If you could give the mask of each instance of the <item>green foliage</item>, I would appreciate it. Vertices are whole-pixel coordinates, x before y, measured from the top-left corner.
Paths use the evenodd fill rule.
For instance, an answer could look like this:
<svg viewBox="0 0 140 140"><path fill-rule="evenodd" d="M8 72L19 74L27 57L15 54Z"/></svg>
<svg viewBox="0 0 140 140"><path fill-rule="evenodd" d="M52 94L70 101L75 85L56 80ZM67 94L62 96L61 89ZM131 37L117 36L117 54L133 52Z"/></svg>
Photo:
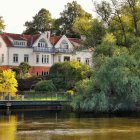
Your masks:
<svg viewBox="0 0 140 140"><path fill-rule="evenodd" d="M76 93L73 100L72 105L75 110L82 111L108 112L121 111L131 111L136 110L140 97L140 52L140 25L140 15L139 17L140 9L140 3L136 0L137 1L132 0L128 0L118 1L112 0L109 2L103 1L95 6L97 14L100 16L101 20L95 19L85 42L87 46L94 47L94 53L93 60L94 64L92 78L87 82L81 81L76 84Z"/></svg>
<svg viewBox="0 0 140 140"><path fill-rule="evenodd" d="M21 79L29 77L28 73L30 68L32 67L27 63L25 62L21 62L19 66L14 68L13 67L13 71L17 74L16 75L17 78L21 78Z"/></svg>
<svg viewBox="0 0 140 140"><path fill-rule="evenodd" d="M56 91L56 87L55 86L51 80L43 80L41 81L36 84L35 83L34 90L37 91L42 91L45 92L43 91L49 92Z"/></svg>
<svg viewBox="0 0 140 140"><path fill-rule="evenodd" d="M57 22L57 26L59 26L60 30L62 30L64 34L68 34L66 35L71 36L75 34L76 35L74 31L73 30L73 26L74 22L77 17L85 17L89 19L93 16L92 15L84 11L82 7L75 1L71 2L73 3L67 3L67 5L65 5L65 10L64 8L63 12L60 13L60 18L55 22Z"/></svg>
<svg viewBox="0 0 140 140"><path fill-rule="evenodd" d="M92 22L91 24L92 20L87 17L78 17L76 18L75 19L73 25L73 31L76 31L74 32L81 34L79 35L83 35L88 36L89 32L89 31L91 28Z"/></svg>
<svg viewBox="0 0 140 140"><path fill-rule="evenodd" d="M126 55L114 56L108 58L106 62L103 62L101 66L100 67L95 69L91 82L87 88L89 89L87 90L83 90L86 91L85 95L79 93L78 91L79 96L74 99L73 106L76 110L79 107L75 106L80 104L80 109L86 111L95 111L99 112L116 111L132 110L136 108L136 105L140 98L140 85L139 87L140 81L140 77L139 72L140 66L137 65L137 61L133 56L129 56L127 53ZM82 101L81 98L82 98L84 99ZM79 97L80 99L81 101L79 101Z"/></svg>
<svg viewBox="0 0 140 140"><path fill-rule="evenodd" d="M18 84L16 78L15 80L15 75L13 71L9 69L10 70L6 70L0 71L0 93L4 93L5 95L9 95L8 94L12 96L14 96L17 91L17 88Z"/></svg>
<svg viewBox="0 0 140 140"><path fill-rule="evenodd" d="M102 22L101 22L97 19L93 19L95 20L91 23L91 27L86 40L85 42L85 46L86 45L89 47L94 47L98 45L98 44L102 44L101 43L106 31L105 27Z"/></svg>
<svg viewBox="0 0 140 140"><path fill-rule="evenodd" d="M23 32L26 34L34 34L42 32L44 32L51 29L53 24L53 20L49 11L45 9L42 8L39 12L37 12L39 13L34 16L32 21L28 22L29 21L25 22L26 30Z"/></svg>
<svg viewBox="0 0 140 140"><path fill-rule="evenodd" d="M74 61L67 62L69 61L65 62L63 62L54 64L51 68L50 70L50 74L52 79L54 83L58 90L59 89L72 89L74 86L76 82L85 78L90 77L91 71L89 67L89 66L78 63L80 62Z"/></svg>

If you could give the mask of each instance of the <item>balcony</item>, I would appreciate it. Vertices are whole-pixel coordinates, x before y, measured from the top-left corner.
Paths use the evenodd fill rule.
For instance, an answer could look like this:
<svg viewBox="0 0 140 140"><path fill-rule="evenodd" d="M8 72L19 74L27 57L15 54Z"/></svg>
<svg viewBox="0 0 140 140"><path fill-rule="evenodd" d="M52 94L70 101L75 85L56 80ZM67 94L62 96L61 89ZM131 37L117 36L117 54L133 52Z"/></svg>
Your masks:
<svg viewBox="0 0 140 140"><path fill-rule="evenodd" d="M55 53L68 53L66 54L74 53L74 50L72 49L65 49L59 48L55 48Z"/></svg>
<svg viewBox="0 0 140 140"><path fill-rule="evenodd" d="M35 52L45 52L54 53L54 49L52 48L44 48L34 47L33 50Z"/></svg>
<svg viewBox="0 0 140 140"><path fill-rule="evenodd" d="M76 52L72 49L68 49L56 48L44 48L34 47L33 50L35 52L43 52L56 53L66 53L69 54L74 53Z"/></svg>

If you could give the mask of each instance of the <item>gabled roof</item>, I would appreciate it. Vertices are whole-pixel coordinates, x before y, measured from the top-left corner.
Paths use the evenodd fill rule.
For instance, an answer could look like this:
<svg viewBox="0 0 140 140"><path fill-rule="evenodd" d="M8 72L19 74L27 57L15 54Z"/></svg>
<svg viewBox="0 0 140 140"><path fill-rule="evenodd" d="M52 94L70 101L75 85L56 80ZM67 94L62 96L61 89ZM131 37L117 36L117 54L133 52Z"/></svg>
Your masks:
<svg viewBox="0 0 140 140"><path fill-rule="evenodd" d="M51 36L50 39L51 44L56 45L59 40L60 40L62 36Z"/></svg>
<svg viewBox="0 0 140 140"><path fill-rule="evenodd" d="M27 41L27 45L28 47L32 46L33 43L39 38L40 34L32 35L19 34L7 33L3 33L0 35L6 44L8 48L9 47L12 46L12 42L10 41L8 37L12 38L14 40L20 40Z"/></svg>
<svg viewBox="0 0 140 140"><path fill-rule="evenodd" d="M12 44L10 40L9 41L8 37L6 33L4 33L0 35L6 44L8 48L9 47L13 45Z"/></svg>
<svg viewBox="0 0 140 140"><path fill-rule="evenodd" d="M67 38L71 41L70 42L78 43L76 44L81 44L81 39L77 38Z"/></svg>
<svg viewBox="0 0 140 140"><path fill-rule="evenodd" d="M14 40L20 40L27 41L27 46L30 47L31 47L40 36L41 34L30 35L20 34L6 33L5 32L1 34L0 35L4 41L6 43L7 47L13 46L11 41L10 41L9 37ZM56 45L58 42L62 37L63 36L50 36L50 42L52 45ZM81 42L81 40L77 38L68 38L68 39L71 43L75 43L80 44ZM46 37L47 39L47 36Z"/></svg>

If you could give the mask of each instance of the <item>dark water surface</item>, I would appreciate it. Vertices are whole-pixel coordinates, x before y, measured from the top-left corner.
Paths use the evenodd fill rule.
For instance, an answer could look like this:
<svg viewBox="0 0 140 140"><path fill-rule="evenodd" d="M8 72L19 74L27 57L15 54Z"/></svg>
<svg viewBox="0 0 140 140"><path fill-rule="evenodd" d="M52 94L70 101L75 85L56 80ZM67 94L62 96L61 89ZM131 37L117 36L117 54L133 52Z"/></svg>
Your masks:
<svg viewBox="0 0 140 140"><path fill-rule="evenodd" d="M10 115L5 115L5 113L0 112L0 140L140 140L140 119L137 115L137 117L110 117L106 116L102 117L97 117L93 115L86 114L82 115L72 113L58 112L51 112L43 111L39 112L35 111L36 112L29 112L13 113Z"/></svg>

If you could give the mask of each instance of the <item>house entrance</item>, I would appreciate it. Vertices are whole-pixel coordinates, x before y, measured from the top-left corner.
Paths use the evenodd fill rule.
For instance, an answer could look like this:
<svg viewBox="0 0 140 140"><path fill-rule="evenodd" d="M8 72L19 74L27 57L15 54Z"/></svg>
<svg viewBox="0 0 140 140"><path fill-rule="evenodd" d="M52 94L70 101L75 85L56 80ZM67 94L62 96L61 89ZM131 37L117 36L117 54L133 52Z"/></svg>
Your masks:
<svg viewBox="0 0 140 140"><path fill-rule="evenodd" d="M70 57L66 56L64 56L64 61L70 61Z"/></svg>

